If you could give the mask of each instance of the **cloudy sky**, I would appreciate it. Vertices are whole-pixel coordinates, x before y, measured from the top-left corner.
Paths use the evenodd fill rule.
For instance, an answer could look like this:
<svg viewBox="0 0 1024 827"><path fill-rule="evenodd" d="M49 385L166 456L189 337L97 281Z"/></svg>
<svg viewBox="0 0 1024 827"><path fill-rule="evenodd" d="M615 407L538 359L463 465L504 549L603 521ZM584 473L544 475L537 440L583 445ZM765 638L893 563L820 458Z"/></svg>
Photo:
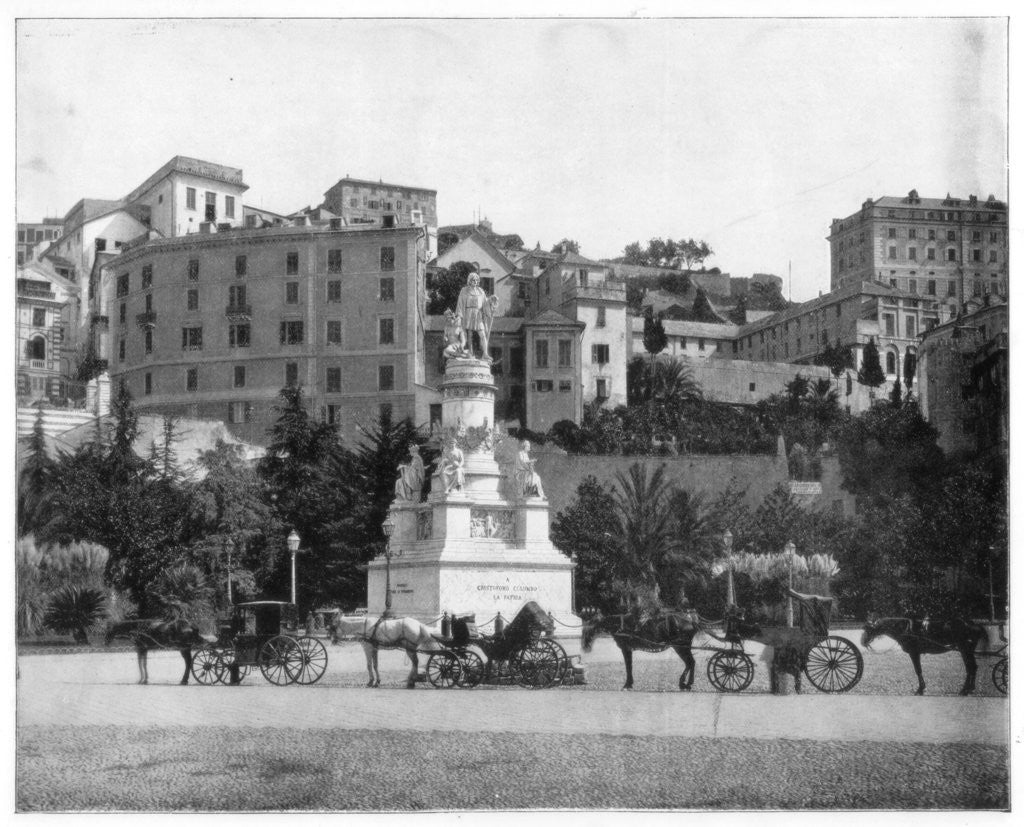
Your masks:
<svg viewBox="0 0 1024 827"><path fill-rule="evenodd" d="M1007 26L1005 19L616 19L557 20L21 20L16 31L17 217L23 221L64 214L80 197L120 198L176 153L244 168L249 203L286 213L321 200L323 192L345 175L436 188L440 223L469 223L479 210L500 232L518 232L530 246L574 237L589 257L614 257L631 241L663 236L704 238L717 252L709 262L735 275L792 270L792 297L806 299L828 288L828 227L832 218L850 215L868 197L905 194L1006 196Z"/></svg>

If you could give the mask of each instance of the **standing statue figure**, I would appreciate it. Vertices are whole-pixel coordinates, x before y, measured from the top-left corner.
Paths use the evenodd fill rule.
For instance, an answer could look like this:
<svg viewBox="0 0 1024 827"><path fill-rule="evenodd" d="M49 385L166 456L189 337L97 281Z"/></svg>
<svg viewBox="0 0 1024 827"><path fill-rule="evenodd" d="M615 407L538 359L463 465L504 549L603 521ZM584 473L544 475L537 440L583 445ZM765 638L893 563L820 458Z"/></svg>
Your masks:
<svg viewBox="0 0 1024 827"><path fill-rule="evenodd" d="M520 444L520 449L515 457L514 470L515 490L519 497L545 497L540 477L535 470L535 461L530 456L530 441L524 440Z"/></svg>
<svg viewBox="0 0 1024 827"><path fill-rule="evenodd" d="M448 308L444 314L446 322L444 331L445 343L443 354L445 359L461 357L466 353L466 341L461 316L457 313Z"/></svg>
<svg viewBox="0 0 1024 827"><path fill-rule="evenodd" d="M445 492L448 493L454 490L462 491L465 483L464 464L464 454L457 444L455 439L452 435L446 442L440 464L440 474Z"/></svg>
<svg viewBox="0 0 1024 827"><path fill-rule="evenodd" d="M465 347L470 357L473 356L472 333L476 332L480 340L481 350L481 358L490 361L489 350L489 338L497 302L496 297L489 297L480 286L480 276L474 272L469 275L466 286L460 291L456 307L456 315L462 317L462 326L465 333Z"/></svg>
<svg viewBox="0 0 1024 827"><path fill-rule="evenodd" d="M425 475L424 463L419 453L419 446L413 443L409 445L409 452L412 460L407 464L399 464L399 476L395 484L395 495L397 501L419 502Z"/></svg>

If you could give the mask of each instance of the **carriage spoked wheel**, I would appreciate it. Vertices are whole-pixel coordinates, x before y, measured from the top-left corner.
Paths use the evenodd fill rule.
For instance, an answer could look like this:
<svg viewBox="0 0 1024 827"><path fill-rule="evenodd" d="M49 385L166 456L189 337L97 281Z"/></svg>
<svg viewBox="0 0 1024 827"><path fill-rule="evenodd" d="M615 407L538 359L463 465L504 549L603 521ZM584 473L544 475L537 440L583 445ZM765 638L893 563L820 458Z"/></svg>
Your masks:
<svg viewBox="0 0 1024 827"><path fill-rule="evenodd" d="M999 660L992 669L992 679L995 686L1002 694L1006 695L1008 691L1008 658L1004 657Z"/></svg>
<svg viewBox="0 0 1024 827"><path fill-rule="evenodd" d="M280 635L272 638L263 644L258 655L258 665L266 680L277 685L285 685L296 682L302 668L301 656L297 642L291 637Z"/></svg>
<svg viewBox="0 0 1024 827"><path fill-rule="evenodd" d="M222 682L226 668L219 652L214 646L206 645L197 650L193 655L191 668L191 672L195 680L202 685L213 685Z"/></svg>
<svg viewBox="0 0 1024 827"><path fill-rule="evenodd" d="M426 667L426 674L429 682L436 688L452 688L458 684L461 676L461 665L459 657L453 653L445 651L433 654L429 658Z"/></svg>
<svg viewBox="0 0 1024 827"><path fill-rule="evenodd" d="M560 686L563 683L570 672L570 662L567 654L561 644L554 639L547 638L540 640L540 644L547 648L555 659L557 665L556 672L553 683Z"/></svg>
<svg viewBox="0 0 1024 827"><path fill-rule="evenodd" d="M323 675L326 670L328 659L327 651L322 642L315 638L306 636L299 638L296 643L298 649L300 668L294 682L304 685L311 685L316 683Z"/></svg>
<svg viewBox="0 0 1024 827"><path fill-rule="evenodd" d="M707 666L707 673L709 680L716 689L722 692L740 692L749 686L753 678L754 666L750 657L741 651L734 650L716 652L710 659Z"/></svg>
<svg viewBox="0 0 1024 827"><path fill-rule="evenodd" d="M514 657L510 666L511 670L516 681L519 685L531 688L547 688L553 685L559 674L559 658L553 648L547 645L551 641L543 640L536 640L523 647Z"/></svg>
<svg viewBox="0 0 1024 827"><path fill-rule="evenodd" d="M460 652L459 655L461 662L460 674L458 680L458 686L468 688L472 688L477 686L482 682L485 675L486 669L485 665L482 659L477 653L467 649Z"/></svg>
<svg viewBox="0 0 1024 827"><path fill-rule="evenodd" d="M863 671L863 658L857 647L843 637L829 636L814 645L809 651L804 671L808 679L818 690L829 693L841 693L851 689L860 681Z"/></svg>
<svg viewBox="0 0 1024 827"><path fill-rule="evenodd" d="M232 665L236 663L236 652L231 646L219 650L219 655L224 668L220 678L222 683L229 683L231 678L230 673ZM244 664L237 664L239 683L249 674L249 666Z"/></svg>

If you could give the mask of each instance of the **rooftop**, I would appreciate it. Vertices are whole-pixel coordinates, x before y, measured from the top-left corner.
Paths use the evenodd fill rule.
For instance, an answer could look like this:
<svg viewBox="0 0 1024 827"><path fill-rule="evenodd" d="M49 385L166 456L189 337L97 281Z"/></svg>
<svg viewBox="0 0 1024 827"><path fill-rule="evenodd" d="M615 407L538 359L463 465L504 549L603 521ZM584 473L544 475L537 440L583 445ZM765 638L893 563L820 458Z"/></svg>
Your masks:
<svg viewBox="0 0 1024 827"><path fill-rule="evenodd" d="M178 155L172 158L123 199L126 202L134 201L158 182L173 172L179 172L219 181L239 186L243 189L249 189L243 181L243 170L185 156Z"/></svg>

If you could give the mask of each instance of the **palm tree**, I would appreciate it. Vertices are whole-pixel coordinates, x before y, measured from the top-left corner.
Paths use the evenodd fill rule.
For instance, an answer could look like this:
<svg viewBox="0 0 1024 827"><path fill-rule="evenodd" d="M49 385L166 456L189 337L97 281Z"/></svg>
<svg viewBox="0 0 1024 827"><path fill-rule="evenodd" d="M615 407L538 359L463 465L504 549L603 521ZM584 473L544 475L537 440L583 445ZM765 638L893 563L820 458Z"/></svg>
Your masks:
<svg viewBox="0 0 1024 827"><path fill-rule="evenodd" d="M104 616L105 595L98 589L73 585L64 585L56 590L51 596L44 620L44 625L59 633L72 632L77 643L88 643L87 630Z"/></svg>
<svg viewBox="0 0 1024 827"><path fill-rule="evenodd" d="M212 600L214 591L203 572L197 566L180 563L161 572L150 588L150 605L156 607L161 616L168 619L182 618L195 622L203 622L208 620L212 614Z"/></svg>

